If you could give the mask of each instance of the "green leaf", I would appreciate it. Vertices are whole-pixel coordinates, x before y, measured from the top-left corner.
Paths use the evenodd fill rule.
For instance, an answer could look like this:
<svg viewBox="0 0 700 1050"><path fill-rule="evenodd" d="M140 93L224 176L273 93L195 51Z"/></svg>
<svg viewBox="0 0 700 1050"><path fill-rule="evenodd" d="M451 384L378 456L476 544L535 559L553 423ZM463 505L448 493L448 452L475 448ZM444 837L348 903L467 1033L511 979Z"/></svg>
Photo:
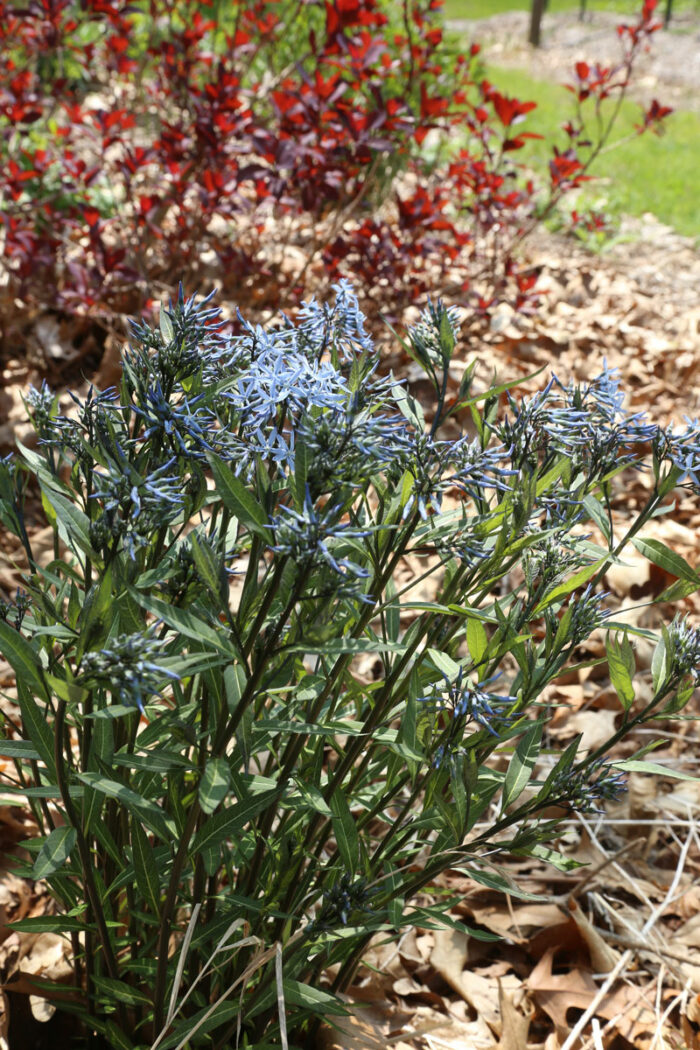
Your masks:
<svg viewBox="0 0 700 1050"><path fill-rule="evenodd" d="M15 759L22 759L30 761L39 760L41 756L34 746L31 741L17 740L2 740L0 743L0 755Z"/></svg>
<svg viewBox="0 0 700 1050"><path fill-rule="evenodd" d="M108 636L113 622L114 614L114 607L113 578L112 568L108 566L98 583L94 584L88 591L79 616L77 625L80 635L76 652L76 661L80 661L84 652L96 648L100 648Z"/></svg>
<svg viewBox="0 0 700 1050"><path fill-rule="evenodd" d="M461 669L461 665L455 662L451 657L444 653L431 648L428 653L435 667L440 671L445 674L450 681L456 679Z"/></svg>
<svg viewBox="0 0 700 1050"><path fill-rule="evenodd" d="M523 856L535 857L544 861L550 864L561 871L568 872L586 865L562 854L558 851L541 844L534 844L533 846L523 850L513 849L514 855Z"/></svg>
<svg viewBox="0 0 700 1050"><path fill-rule="evenodd" d="M387 913L390 924L398 930L403 926L403 917L405 902L403 898L393 898L387 902Z"/></svg>
<svg viewBox="0 0 700 1050"><path fill-rule="evenodd" d="M218 812L207 821L195 836L191 851L194 855L210 847L214 847L239 834L245 828L246 824L269 804L273 799L278 797L279 791L275 788L247 798Z"/></svg>
<svg viewBox="0 0 700 1050"><path fill-rule="evenodd" d="M303 1007L322 1013L347 1014L348 1010L336 997L323 990L292 979L288 978L283 980L283 987L286 1002L292 1005Z"/></svg>
<svg viewBox="0 0 700 1050"><path fill-rule="evenodd" d="M398 408L402 414L415 428L421 434L425 429L425 419L422 407L418 401L413 397L402 387L397 384L393 388L392 392Z"/></svg>
<svg viewBox="0 0 700 1050"><path fill-rule="evenodd" d="M110 798L116 799L130 812L139 814L144 822L153 832L166 841L170 840L174 829L169 825L161 808L138 793L125 785L96 773L77 773L78 779L88 786Z"/></svg>
<svg viewBox="0 0 700 1050"><path fill-rule="evenodd" d="M295 505L298 511L302 510L305 501L306 493L306 487L311 459L311 454L303 438L297 435L295 440L294 457L294 477L293 492Z"/></svg>
<svg viewBox="0 0 700 1050"><path fill-rule="evenodd" d="M0 652L14 670L18 681L23 683L34 695L39 695L43 700L48 700L48 693L38 655L32 646L20 633L3 621L0 621Z"/></svg>
<svg viewBox="0 0 700 1050"><path fill-rule="evenodd" d="M516 746L515 752L511 760L505 777L502 800L502 810L504 810L517 799L531 778L532 772L540 752L543 723L540 719L530 724Z"/></svg>
<svg viewBox="0 0 700 1050"><path fill-rule="evenodd" d="M332 826L339 852L345 867L350 874L355 874L359 860L359 840L356 826L347 801L342 793L341 789L337 788L331 797L329 803L332 815Z"/></svg>
<svg viewBox="0 0 700 1050"><path fill-rule="evenodd" d="M35 934L46 933L65 934L73 932L85 932L85 923L78 916L59 915L55 916L42 916L27 918L6 924L7 928L23 932Z"/></svg>
<svg viewBox="0 0 700 1050"><path fill-rule="evenodd" d="M537 376L549 366L544 365L521 379L517 379L493 386L481 393L462 402L455 406L455 410L468 406L474 405L482 401L498 398L501 394L513 388L518 387Z"/></svg>
<svg viewBox="0 0 700 1050"><path fill-rule="evenodd" d="M102 1033L114 1050L134 1050L133 1045L120 1027L113 1020L109 1019L104 1022L102 1029Z"/></svg>
<svg viewBox="0 0 700 1050"><path fill-rule="evenodd" d="M660 541L654 539L634 538L632 542L639 552L650 561L672 575L686 582L691 583L700 589L700 577L696 572L685 560L682 556L673 551Z"/></svg>
<svg viewBox="0 0 700 1050"><path fill-rule="evenodd" d="M430 929L454 929L461 933L466 933L471 938L484 942L496 942L501 941L501 937L497 934L471 927L471 926L445 912L443 900L433 907L413 907L404 915L402 924L405 929L409 925ZM455 900L456 904L461 902Z"/></svg>
<svg viewBox="0 0 700 1050"><path fill-rule="evenodd" d="M177 608L165 602L156 599L135 589L129 588L135 599L142 607L172 628L182 634L199 642L212 647L222 654L232 657L236 654L234 649L223 634L217 631L187 610Z"/></svg>
<svg viewBox="0 0 700 1050"><path fill-rule="evenodd" d="M95 556L90 540L90 520L70 499L58 492L52 487L40 481L43 493L55 511L58 522L59 531L70 547L75 550L77 546L91 557Z"/></svg>
<svg viewBox="0 0 700 1050"><path fill-rule="evenodd" d="M476 619L470 618L467 620L466 633L467 644L472 661L476 665L480 664L488 648L488 637L482 623Z"/></svg>
<svg viewBox="0 0 700 1050"><path fill-rule="evenodd" d="M583 498L583 506L600 529L610 546L611 541L610 522L607 514L599 501L590 493Z"/></svg>
<svg viewBox="0 0 700 1050"><path fill-rule="evenodd" d="M635 690L632 679L635 668L634 654L629 640L625 635L620 642L608 633L606 640L606 647L610 677L613 686L625 711L630 710L635 698Z"/></svg>
<svg viewBox="0 0 700 1050"><path fill-rule="evenodd" d="M455 346L455 337L447 311L446 309L441 315L440 320L440 332L439 330L440 345L443 362L445 366L450 362Z"/></svg>
<svg viewBox="0 0 700 1050"><path fill-rule="evenodd" d="M651 773L685 781L700 781L699 777L693 776L682 771L656 763L643 760L628 759L630 760L615 761L613 764L616 769L633 772Z"/></svg>
<svg viewBox="0 0 700 1050"><path fill-rule="evenodd" d="M229 766L226 760L221 758L207 760L200 782L198 791L201 808L208 815L212 814L229 793L231 786L231 775Z"/></svg>
<svg viewBox="0 0 700 1050"><path fill-rule="evenodd" d="M291 653L318 654L330 656L335 656L345 654L352 654L390 652L402 652L405 647L405 643L395 643L369 640L365 639L340 638L335 641L331 640L321 645L311 645L300 643L289 646L285 651Z"/></svg>
<svg viewBox="0 0 700 1050"><path fill-rule="evenodd" d="M52 874L62 867L68 859L77 841L77 833L74 828L67 826L62 826L51 832L46 839L33 866L32 875L34 880L43 879Z"/></svg>
<svg viewBox="0 0 700 1050"><path fill-rule="evenodd" d="M44 676L47 683L56 697L63 702L68 702L81 703L87 698L89 694L88 690L76 684L72 681L49 674L45 672Z"/></svg>
<svg viewBox="0 0 700 1050"><path fill-rule="evenodd" d="M216 556L209 543L201 541L196 532L192 532L190 536L190 543L196 567L203 582L212 594L220 603L224 603L228 588L223 566Z"/></svg>
<svg viewBox="0 0 700 1050"><path fill-rule="evenodd" d="M144 993L120 980L103 976L93 975L92 979L99 992L113 1002L122 1002L132 1006L144 1005L152 1007L152 1000Z"/></svg>
<svg viewBox="0 0 700 1050"><path fill-rule="evenodd" d="M132 855L137 886L143 898L156 916L160 915L160 882L153 850L138 818L132 816L131 829Z"/></svg>
<svg viewBox="0 0 700 1050"><path fill-rule="evenodd" d="M22 717L22 722L24 731L34 745L51 777L55 780L55 767L54 750L55 738L47 719L47 711L41 709L32 695L26 688L19 688L18 693L18 701Z"/></svg>
<svg viewBox="0 0 700 1050"><path fill-rule="evenodd" d="M312 784L304 783L301 779L297 778L295 782L301 797L312 811L321 814L326 817L332 817L331 810L318 787ZM285 800L285 805L289 804L289 808L299 808L299 797L295 796L288 796Z"/></svg>
<svg viewBox="0 0 700 1050"><path fill-rule="evenodd" d="M538 802L543 802L551 795L553 786L560 776L570 769L571 769L578 756L578 751L581 741L581 734L578 734L566 747L553 767L548 774L545 782L540 789L537 796Z"/></svg>
<svg viewBox="0 0 700 1050"><path fill-rule="evenodd" d="M227 509L252 532L269 539L271 535L270 530L265 527L268 519L264 510L247 489L241 481L221 459L210 453L208 460L212 470L218 493Z"/></svg>
<svg viewBox="0 0 700 1050"><path fill-rule="evenodd" d="M387 581L386 590L386 603L384 607L384 613L386 624L386 634L389 641L393 643L398 642L400 634L400 626L401 604L396 598L396 587L392 577Z"/></svg>
<svg viewBox="0 0 700 1050"><path fill-rule="evenodd" d="M662 635L659 639L652 655L651 667L653 688L656 693L669 676L671 660L668 658L671 651L670 641L667 630L662 627Z"/></svg>
<svg viewBox="0 0 700 1050"><path fill-rule="evenodd" d="M161 305L159 321L160 330L164 341L167 344L171 342L174 338L175 334L174 328L171 320L165 307Z"/></svg>
<svg viewBox="0 0 700 1050"><path fill-rule="evenodd" d="M486 871L468 866L465 870L469 877L483 886L520 899L534 901L542 901L546 899L541 895L536 895L520 889L515 883L502 875L493 871Z"/></svg>

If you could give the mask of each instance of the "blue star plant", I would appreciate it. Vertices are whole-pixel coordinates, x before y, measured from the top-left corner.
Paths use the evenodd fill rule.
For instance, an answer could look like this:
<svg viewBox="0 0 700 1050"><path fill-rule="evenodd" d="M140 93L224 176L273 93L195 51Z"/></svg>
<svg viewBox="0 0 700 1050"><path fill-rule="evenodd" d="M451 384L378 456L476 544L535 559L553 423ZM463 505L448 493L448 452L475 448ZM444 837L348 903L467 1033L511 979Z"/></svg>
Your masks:
<svg viewBox="0 0 700 1050"><path fill-rule="evenodd" d="M700 629L677 616L657 634L650 689L638 691L634 636L652 633L619 623L602 579L630 545L678 579L665 597L681 599L700 585L695 569L644 531L678 486L700 489L700 427L662 428L627 410L618 378L610 368L583 386L551 378L538 393L521 396L510 383L479 388L479 353L457 374L460 311L431 301L403 344L434 392L424 403L383 367L350 284L340 283L332 303L309 302L274 325L224 324L212 299L179 298L162 312L159 328L135 323L118 389L73 396L68 410L45 384L25 397L38 443L0 461L0 520L20 541L26 569L20 590L0 601L0 651L16 673L18 714L4 723L0 750L16 767L4 794L27 797L40 832L16 870L47 885L57 913L16 923L16 928L64 933L72 942L75 989L69 1003L86 1040L122 1050L308 1046L319 1019L346 1009L341 999L370 939L416 922L415 895L450 866L516 895L518 888L489 867L500 853L556 856L557 823L572 811L601 812L624 791L625 770L645 768L644 758L615 760L613 745L658 718L678 717L700 682ZM550 686L579 662L595 659L588 640L604 634L609 676L621 704L612 737L591 753L576 738L558 752L547 729L554 709ZM645 505L621 527L615 499L633 475L647 490ZM55 539L51 559L38 556L30 534L39 507ZM421 926L442 921L444 903L420 911ZM331 992L319 979L333 972Z"/></svg>

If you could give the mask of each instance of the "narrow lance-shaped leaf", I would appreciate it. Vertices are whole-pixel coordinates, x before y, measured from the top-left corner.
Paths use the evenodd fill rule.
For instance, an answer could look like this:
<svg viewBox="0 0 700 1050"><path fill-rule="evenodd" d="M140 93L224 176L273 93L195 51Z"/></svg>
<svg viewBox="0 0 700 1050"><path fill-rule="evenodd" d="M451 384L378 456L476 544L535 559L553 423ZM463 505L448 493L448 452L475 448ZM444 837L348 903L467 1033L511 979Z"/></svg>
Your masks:
<svg viewBox="0 0 700 1050"><path fill-rule="evenodd" d="M217 487L217 491L227 509L252 532L269 538L271 532L266 528L267 516L264 510L241 481L222 460L211 454L208 458Z"/></svg>
<svg viewBox="0 0 700 1050"><path fill-rule="evenodd" d="M668 632L662 624L662 635L659 639L653 653L651 667L653 687L656 693L666 681L669 676L671 667L671 657L672 649Z"/></svg>
<svg viewBox="0 0 700 1050"><path fill-rule="evenodd" d="M628 711L634 702L635 691L632 679L634 671L634 654L630 643L625 635L619 643L613 636L608 635L606 646L610 678L624 710Z"/></svg>
<svg viewBox="0 0 700 1050"><path fill-rule="evenodd" d="M42 709L26 687L23 685L18 687L18 699L25 734L29 736L30 740L35 747L48 771L51 778L55 780L55 763L54 752L55 738L46 716L46 708Z"/></svg>
<svg viewBox="0 0 700 1050"><path fill-rule="evenodd" d="M195 837L192 847L192 853L195 854L216 846L241 832L249 821L265 808L278 796L278 791L274 789L251 797L219 811L203 824Z"/></svg>
<svg viewBox="0 0 700 1050"><path fill-rule="evenodd" d="M141 894L155 915L159 916L160 906L160 882L153 850L138 818L133 815L131 825L132 854L137 886Z"/></svg>
<svg viewBox="0 0 700 1050"><path fill-rule="evenodd" d="M543 727L543 722L539 720L530 724L518 743L506 773L502 799L502 809L504 810L519 797L530 779L539 754Z"/></svg>
<svg viewBox="0 0 700 1050"><path fill-rule="evenodd" d="M0 652L15 671L18 681L22 683L34 694L48 701L48 695L38 655L30 643L16 630L8 624L0 620Z"/></svg>
<svg viewBox="0 0 700 1050"><path fill-rule="evenodd" d="M683 557L669 548L659 540L640 538L634 538L632 542L639 552L650 561L672 575L686 582L691 583L700 588L700 577L694 569L687 563Z"/></svg>
<svg viewBox="0 0 700 1050"><path fill-rule="evenodd" d="M231 786L231 775L229 766L225 759L209 759L206 764L200 781L198 794L201 807L205 813L212 814L229 793Z"/></svg>
<svg viewBox="0 0 700 1050"><path fill-rule="evenodd" d="M466 634L467 644L471 658L475 665L480 664L488 647L488 637L482 624L479 620L472 618L467 619Z"/></svg>
<svg viewBox="0 0 700 1050"><path fill-rule="evenodd" d="M339 852L345 866L349 873L354 874L357 869L359 854L359 841L356 826L347 802L339 787L334 792L329 802L332 815L332 824Z"/></svg>
<svg viewBox="0 0 700 1050"><path fill-rule="evenodd" d="M74 828L67 826L62 826L51 832L44 843L35 861L32 872L32 877L36 880L42 879L51 875L62 867L68 859L76 843L77 833Z"/></svg>
<svg viewBox="0 0 700 1050"><path fill-rule="evenodd" d="M96 773L77 773L78 778L85 784L110 798L118 800L127 810L138 813L146 825L167 842L171 836L172 831L161 808L125 785Z"/></svg>

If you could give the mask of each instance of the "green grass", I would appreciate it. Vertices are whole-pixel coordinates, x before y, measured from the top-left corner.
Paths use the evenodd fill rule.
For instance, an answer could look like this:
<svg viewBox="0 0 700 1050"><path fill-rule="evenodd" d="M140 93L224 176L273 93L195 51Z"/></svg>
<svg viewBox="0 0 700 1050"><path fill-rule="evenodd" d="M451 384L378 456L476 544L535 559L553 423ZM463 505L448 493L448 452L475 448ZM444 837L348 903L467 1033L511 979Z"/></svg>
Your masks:
<svg viewBox="0 0 700 1050"><path fill-rule="evenodd" d="M448 19L479 19L514 10L530 10L530 0L445 0L444 13ZM636 0L588 0L587 7L589 11L602 10L633 16L641 7L641 3ZM578 10L580 0L550 0L548 9L550 13ZM679 14L684 11L700 12L700 0L674 0L674 13ZM665 0L660 0L659 11L662 15L665 8Z"/></svg>
<svg viewBox="0 0 700 1050"><path fill-rule="evenodd" d="M651 212L660 220L687 236L700 237L700 210L697 203L700 198L700 114L678 111L667 118L665 135L658 137L649 133L634 138L598 158L591 170L598 178L585 188L584 199L599 202L602 209L616 219L624 214L635 215ZM551 151L547 144L555 141L563 148L567 137L558 129L572 112L572 97L561 85L533 79L519 71L489 66L485 75L505 94L538 102L538 107L519 128L545 135L544 141L532 140L518 154L518 159L544 175ZM632 132L641 112L639 106L626 102L613 135L614 139Z"/></svg>

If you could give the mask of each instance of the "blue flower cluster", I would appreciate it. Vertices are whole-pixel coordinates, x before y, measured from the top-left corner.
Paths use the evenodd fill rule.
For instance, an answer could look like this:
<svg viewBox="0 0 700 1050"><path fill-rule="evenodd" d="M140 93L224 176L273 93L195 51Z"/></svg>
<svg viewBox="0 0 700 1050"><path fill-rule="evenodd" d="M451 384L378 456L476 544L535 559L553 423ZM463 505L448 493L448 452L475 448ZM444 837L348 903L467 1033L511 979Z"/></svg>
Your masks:
<svg viewBox="0 0 700 1050"><path fill-rule="evenodd" d="M700 421L686 418L686 427L678 432L672 426L665 429L658 428L654 437L653 444L654 451L658 460L669 462L680 471L679 483L685 481L686 485L690 485L696 492L700 492Z"/></svg>
<svg viewBox="0 0 700 1050"><path fill-rule="evenodd" d="M347 872L342 874L338 882L324 891L320 908L309 929L318 932L329 930L340 925L346 926L352 916L359 919L371 913L370 904L372 893L365 878L354 878Z"/></svg>
<svg viewBox="0 0 700 1050"><path fill-rule="evenodd" d="M103 550L112 547L114 542L121 538L130 557L134 559L138 548L149 543L154 531L170 523L180 512L184 504L182 477L175 468L176 458L172 457L145 477L139 476L134 467L124 458L118 463L109 463L109 473L94 472L95 481L98 486L92 493L92 499L99 501L99 513L92 519L90 529L91 540L96 549Z"/></svg>
<svg viewBox="0 0 700 1050"><path fill-rule="evenodd" d="M428 305L418 323L409 329L408 334L412 350L420 362L432 373L437 369L444 371L448 364L455 344L459 336L461 317L459 309L453 306L445 307L441 301L434 303L429 300Z"/></svg>
<svg viewBox="0 0 700 1050"><path fill-rule="evenodd" d="M316 508L312 500L308 485L302 510L298 511L282 505L279 512L268 525L275 541L270 545L273 551L290 557L303 572L322 567L329 568L345 584L351 576L357 580L367 579L370 571L338 553L338 545L347 545L348 540L365 538L372 532L371 528L358 529L349 524L336 520L333 507ZM372 599L360 592L358 596L368 601Z"/></svg>
<svg viewBox="0 0 700 1050"><path fill-rule="evenodd" d="M404 519L416 508L421 518L426 521L431 509L440 513L443 494L450 489L457 490L479 502L488 489L505 491L509 488L506 479L518 472L503 465L510 453L502 447L484 449L477 440L470 441L466 436L455 441L437 441L428 434L413 431L408 433L398 442L396 461L401 473L408 470L414 477L413 490L403 510Z"/></svg>
<svg viewBox="0 0 700 1050"><path fill-rule="evenodd" d="M433 756L433 765L437 768L446 760L461 752L465 727L474 724L488 731L491 736L498 737L501 730L511 723L513 716L510 711L517 698L511 695L497 695L486 689L495 678L475 683L466 676L461 666L454 680L443 672L444 686L437 682L431 694L419 698L420 702L427 704L438 713L447 712L449 718L444 741L438 745Z"/></svg>
<svg viewBox="0 0 700 1050"><path fill-rule="evenodd" d="M592 585L590 583L580 595L571 600L572 615L570 633L572 642L575 646L586 640L594 630L599 629L612 614L611 610L607 610L602 607L605 600L608 596L608 592L602 592L594 593Z"/></svg>
<svg viewBox="0 0 700 1050"><path fill-rule="evenodd" d="M643 414L630 414L624 408L624 395L621 390L617 371L606 368L590 384L565 386L553 375L545 389L529 399L523 399L519 405L508 395L511 414L496 428L500 438L511 450L513 464L519 468L540 463L548 466L559 454L571 459L574 474L580 469L589 481L603 478L622 464L636 460L634 448L654 440L658 427L646 422Z"/></svg>
<svg viewBox="0 0 700 1050"><path fill-rule="evenodd" d="M557 774L554 779L549 797L552 803L564 804L577 811L584 813L603 813L601 803L605 801L617 801L626 789L626 775L607 760L599 759L586 768L574 772L568 771Z"/></svg>
<svg viewBox="0 0 700 1050"><path fill-rule="evenodd" d="M21 588L17 587L16 593L14 601L6 601L0 598L0 620L8 621L12 615L13 626L17 631L21 630L24 619L32 603L32 600L29 594Z"/></svg>
<svg viewBox="0 0 700 1050"><path fill-rule="evenodd" d="M204 459L207 451L212 452L213 448L208 439L208 432L212 430L216 418L213 412L204 407L205 395L201 394L189 400L186 396L175 402L165 395L160 380L156 380L144 393L140 403L133 406L134 413L143 420L144 427L133 442L140 444L150 439L176 455Z"/></svg>
<svg viewBox="0 0 700 1050"><path fill-rule="evenodd" d="M110 640L109 646L97 651L86 652L80 665L81 681L106 689L121 703L127 706L135 706L143 712L145 703L151 695L160 695L159 691L165 680L178 681L178 675L161 667L152 658L161 650L161 643L150 633L135 633L128 635L124 634Z"/></svg>
<svg viewBox="0 0 700 1050"><path fill-rule="evenodd" d="M220 309L209 305L216 292L211 293L198 302L194 296L186 300L183 288L180 283L176 304L170 303L168 309L162 311L160 330L155 330L145 323L132 323L132 334L140 349L128 351L124 356L125 371L132 381L140 374L156 375L167 389L172 389L176 383L180 383L199 372L203 356L218 346L218 335L224 324Z"/></svg>
<svg viewBox="0 0 700 1050"><path fill-rule="evenodd" d="M540 538L523 552L522 565L525 581L531 594L544 592L562 581L568 576L593 560L589 553L581 549L585 538L570 535L566 529L555 529Z"/></svg>
<svg viewBox="0 0 700 1050"><path fill-rule="evenodd" d="M348 281L342 280L334 286L335 304L318 303L315 298L302 304L298 314L297 336L300 349L310 357L318 360L325 354L329 352L339 360L352 360L358 353L372 356L374 352L373 344L365 329L365 319L359 308L358 300Z"/></svg>
<svg viewBox="0 0 700 1050"><path fill-rule="evenodd" d="M34 386L30 386L25 399L25 403L32 415L36 429L40 439L45 439L53 431L56 402L55 394L50 389L44 379L38 391Z"/></svg>
<svg viewBox="0 0 700 1050"><path fill-rule="evenodd" d="M700 628L690 626L685 620L677 618L668 626L668 637L671 649L670 674L678 681L686 675L691 675L696 686L700 685Z"/></svg>

